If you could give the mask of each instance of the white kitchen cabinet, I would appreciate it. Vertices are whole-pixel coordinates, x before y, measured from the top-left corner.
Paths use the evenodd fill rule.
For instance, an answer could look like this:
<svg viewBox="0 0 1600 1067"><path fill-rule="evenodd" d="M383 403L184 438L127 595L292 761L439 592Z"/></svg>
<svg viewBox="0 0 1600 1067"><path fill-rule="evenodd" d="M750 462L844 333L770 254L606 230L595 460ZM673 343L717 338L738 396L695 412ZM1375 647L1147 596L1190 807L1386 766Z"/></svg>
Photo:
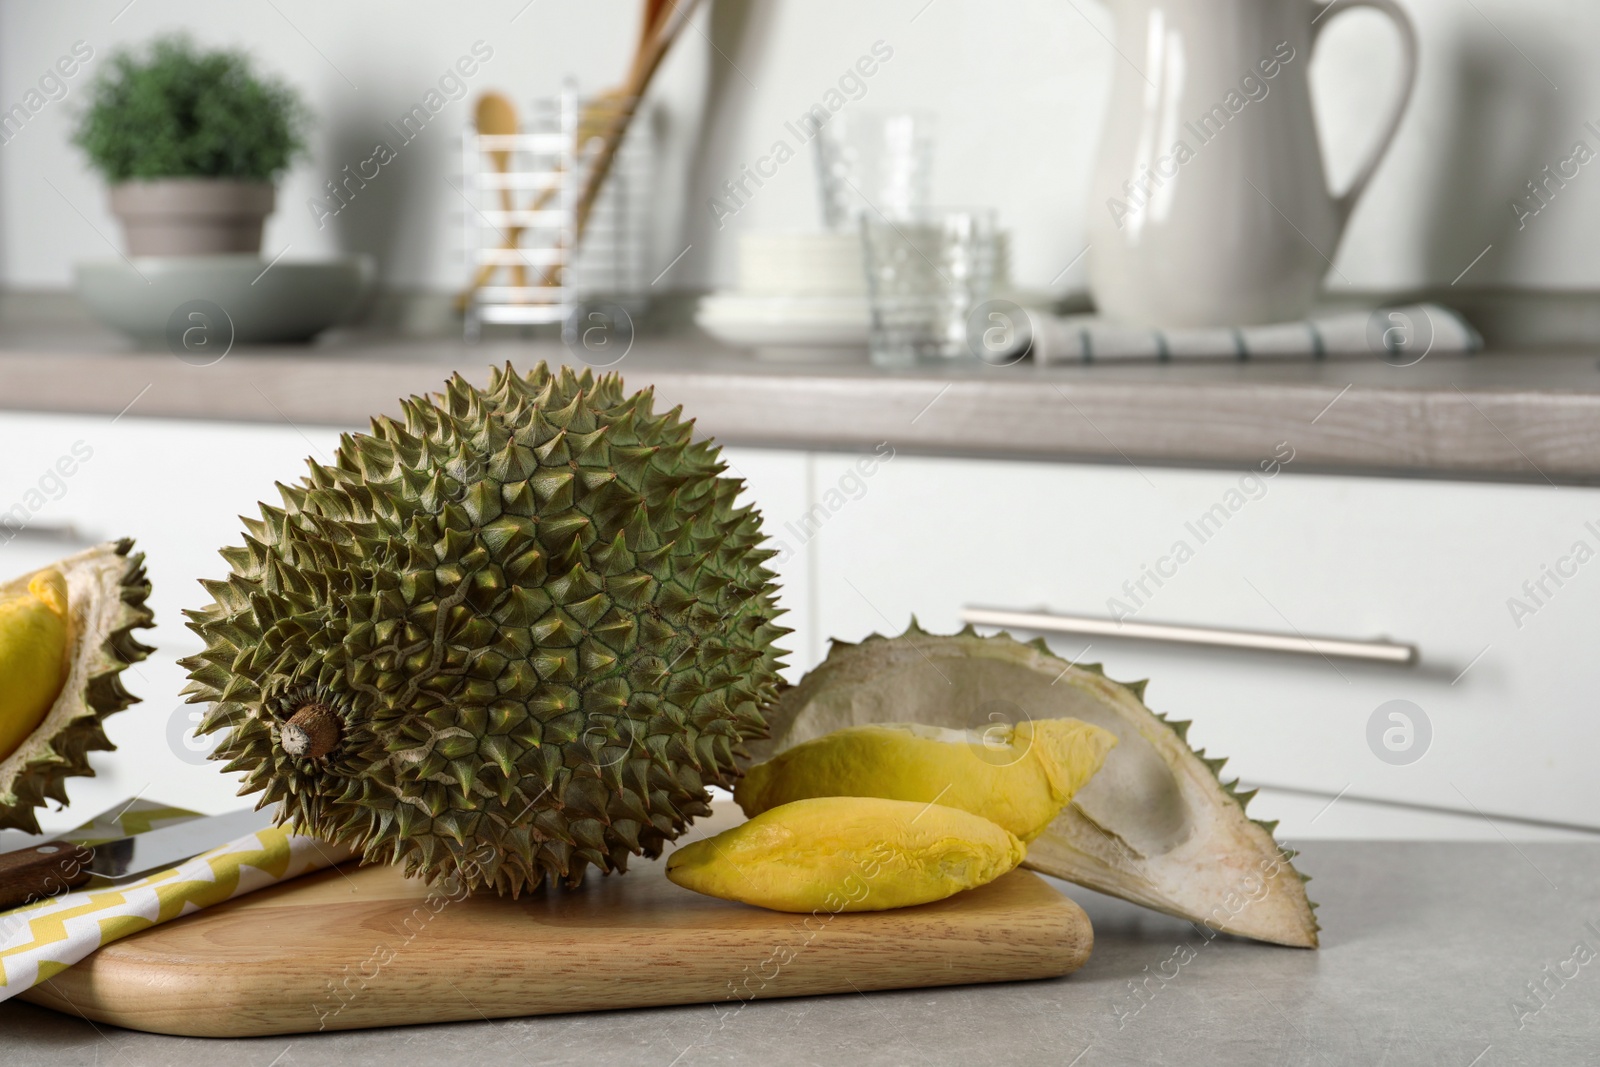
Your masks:
<svg viewBox="0 0 1600 1067"><path fill-rule="evenodd" d="M769 531L792 515L802 514L807 504L811 457L801 452L744 448L724 448L722 453L728 475L743 479L748 489L740 502L754 504L762 516L763 528ZM816 663L808 643L816 628L812 615L811 592L813 587L810 554L785 551L782 545L773 545L779 553L766 564L777 575L778 602L784 613L776 622L794 631L777 643L785 651L783 675L792 684Z"/></svg>
<svg viewBox="0 0 1600 1067"><path fill-rule="evenodd" d="M963 605L1105 614L1113 597L1137 619L1351 638L1386 636L1421 648L1418 667L1381 667L1303 657L1149 645L1119 639L1054 639L1064 656L1104 662L1112 677L1153 679L1147 695L1154 708L1196 720L1190 737L1231 760L1228 770L1254 783L1310 792L1265 791L1251 811L1284 818L1286 836L1524 837L1557 834L1479 814L1600 827L1600 719L1587 709L1600 677L1584 626L1600 605L1600 560L1575 561L1575 542L1600 551L1600 490L1303 475L1290 463L1275 477L1241 483L1240 472L920 458L884 449L863 455L727 448L728 473L744 479L774 542L791 681L825 655L828 639L900 631L914 612L929 630L955 630ZM100 777L70 784L77 817L139 792L209 811L238 805L232 784L187 733L198 710L182 702L183 672L175 660L198 649L180 614L207 601L196 580L225 573L216 549L239 540L239 516L274 498L272 482L297 478L309 453L330 457L340 433L335 428L0 413L0 512L23 504L29 523L16 538L0 528L0 571L17 574L103 538L133 535L147 554L159 627L146 639L159 648L127 681L144 702L107 723L119 753L94 757ZM1383 763L1368 745L1368 721L1381 704L1400 698L1418 705L1433 727L1426 753L1408 766ZM1221 504L1203 542L1191 525ZM1506 601L1514 596L1535 610L1514 621ZM1448 809L1440 814L1394 807L1393 801ZM1543 581L1548 594L1531 599L1522 583ZM1189 542L1193 557L1173 562L1177 541ZM1545 567L1574 572L1557 586Z"/></svg>
<svg viewBox="0 0 1600 1067"><path fill-rule="evenodd" d="M157 628L135 635L157 650L125 675L125 686L142 701L107 720L107 734L119 751L91 756L97 777L68 781L73 808L48 820L51 829L81 819L135 793L208 812L237 807L237 776L222 776L219 764L204 760L210 739L196 740L190 732L201 710L183 701L184 672L176 660L200 649L199 641L183 624L182 608L197 608L209 600L197 580L223 576L227 569L217 549L241 541L240 514L257 515L257 501L278 502L273 483L298 478L308 454L330 456L339 436L336 430L184 421L4 413L0 415L0 454L8 457L0 474L0 512L21 503L32 512L18 534L0 528L0 567L7 575L25 571L103 540L132 536L146 556ZM87 453L69 476L57 462Z"/></svg>
<svg viewBox="0 0 1600 1067"><path fill-rule="evenodd" d="M1414 667L1374 666L1322 658L1154 645L1114 639L1052 638L1062 655L1103 664L1115 679L1152 679L1146 698L1155 709L1194 720L1190 740L1232 760L1227 769L1249 782L1452 809L1486 837L1517 826L1485 823L1479 813L1600 827L1600 718L1592 711L1600 670L1592 650L1593 621L1600 611L1600 518L1600 489L1304 475L1289 462L1274 478L1235 472L897 457L861 478L856 456L827 454L814 463L814 500L834 491L809 544L819 634L855 641L872 632L899 632L914 613L929 631L954 631L964 605L1105 615L1130 610L1133 620L1364 639L1383 636L1419 646L1422 661ZM1345 800L1313 824L1304 799L1266 794L1257 808L1292 816L1292 835L1438 824L1433 816ZM1393 766L1368 746L1369 719L1391 700L1413 701L1431 723L1432 737L1414 762ZM1523 587L1558 566L1569 574L1534 601ZM1514 619L1507 602L1513 596L1535 609Z"/></svg>
<svg viewBox="0 0 1600 1067"><path fill-rule="evenodd" d="M227 574L217 549L241 542L240 514L257 515L259 501L279 502L273 483L298 479L310 454L329 462L340 438L338 428L150 419L0 413L0 515L13 508L14 528L0 527L0 574L20 574L99 541L128 536L146 553L157 627L138 636L157 651L126 674L125 685L143 701L107 720L107 733L119 751L91 756L98 777L68 782L74 809L41 820L54 830L138 793L207 812L238 807L237 780L204 758L211 741L191 735L201 709L183 702L184 672L176 660L199 650L200 642L184 625L182 610L210 602L197 580ZM802 454L727 449L729 472L750 486L745 498L771 517L804 511L807 459ZM810 633L804 590L809 587L808 556L777 560L785 625ZM791 655L787 673L794 678L807 664Z"/></svg>
<svg viewBox="0 0 1600 1067"><path fill-rule="evenodd" d="M182 624L181 609L207 602L197 580L227 573L217 549L240 542L242 514L258 515L258 501L279 502L273 482L294 480L304 473L308 454L329 460L339 438L336 429L140 419L131 415L119 419L0 413L0 448L7 459L0 477L0 511L24 500L45 481L44 502L14 539L0 529L0 559L11 572L25 556L43 562L88 544L124 536L134 537L147 555L154 590L151 602L160 622L159 641L171 647L195 647L195 641ZM59 491L46 475L61 458L76 450L90 453Z"/></svg>

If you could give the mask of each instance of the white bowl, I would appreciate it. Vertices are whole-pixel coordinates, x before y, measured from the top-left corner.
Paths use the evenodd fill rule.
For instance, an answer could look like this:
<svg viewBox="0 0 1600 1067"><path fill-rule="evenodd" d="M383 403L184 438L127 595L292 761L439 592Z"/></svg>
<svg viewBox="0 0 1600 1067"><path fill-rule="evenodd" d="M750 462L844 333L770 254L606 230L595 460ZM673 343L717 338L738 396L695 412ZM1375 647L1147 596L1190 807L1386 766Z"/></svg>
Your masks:
<svg viewBox="0 0 1600 1067"><path fill-rule="evenodd" d="M200 303L220 307L231 325L232 344L301 343L348 317L371 286L376 272L371 256L358 255L317 262L269 262L251 254L189 257L139 257L132 260L77 264L75 271L78 296L101 321L147 345L168 345L173 322L184 318L186 305Z"/></svg>

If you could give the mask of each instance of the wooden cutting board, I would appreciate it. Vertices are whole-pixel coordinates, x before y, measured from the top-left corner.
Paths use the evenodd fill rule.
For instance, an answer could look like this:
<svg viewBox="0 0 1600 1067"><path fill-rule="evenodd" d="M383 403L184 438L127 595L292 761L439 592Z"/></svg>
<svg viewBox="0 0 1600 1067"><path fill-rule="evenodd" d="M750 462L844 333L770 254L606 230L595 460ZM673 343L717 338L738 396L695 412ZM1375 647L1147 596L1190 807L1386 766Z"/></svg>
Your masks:
<svg viewBox="0 0 1600 1067"><path fill-rule="evenodd" d="M487 895L453 900L387 868L348 865L285 883L118 941L22 996L33 1003L131 1029L190 1036L239 1037L705 1002L736 1012L744 1000L1055 977L1075 971L1089 957L1093 935L1084 911L1037 876L1019 869L988 885L933 904L887 912L808 916L784 914L704 897L666 881L663 862L637 862L625 876L591 877L577 890L546 891L515 901ZM722 809L683 840L714 833L739 817Z"/></svg>

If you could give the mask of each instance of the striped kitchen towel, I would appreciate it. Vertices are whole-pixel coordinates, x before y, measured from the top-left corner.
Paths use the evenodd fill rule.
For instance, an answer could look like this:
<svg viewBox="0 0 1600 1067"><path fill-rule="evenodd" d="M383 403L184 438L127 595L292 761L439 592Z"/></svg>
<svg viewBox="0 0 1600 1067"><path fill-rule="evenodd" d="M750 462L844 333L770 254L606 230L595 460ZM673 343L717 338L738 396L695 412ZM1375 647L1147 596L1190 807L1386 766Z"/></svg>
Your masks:
<svg viewBox="0 0 1600 1067"><path fill-rule="evenodd" d="M175 867L128 884L69 893L0 913L0 1002L49 979L108 944L148 928L277 883L351 859L348 849L294 834L286 828L269 828L198 856Z"/></svg>
<svg viewBox="0 0 1600 1067"><path fill-rule="evenodd" d="M1428 355L1472 353L1482 348L1482 338L1457 312L1437 304L1417 304L1374 310L1335 312L1292 323L1232 328L1145 329L1123 326L1092 316L1055 316L1035 311L1028 311L1034 361L1041 364L1089 363L1130 361L1379 359L1396 364L1413 364Z"/></svg>

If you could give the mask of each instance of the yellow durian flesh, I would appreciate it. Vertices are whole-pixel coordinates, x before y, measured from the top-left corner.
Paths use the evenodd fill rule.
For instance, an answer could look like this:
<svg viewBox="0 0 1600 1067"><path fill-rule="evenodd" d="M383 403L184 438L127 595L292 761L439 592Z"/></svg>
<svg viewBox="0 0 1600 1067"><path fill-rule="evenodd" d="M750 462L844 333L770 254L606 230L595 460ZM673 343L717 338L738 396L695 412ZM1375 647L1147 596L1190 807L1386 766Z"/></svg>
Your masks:
<svg viewBox="0 0 1600 1067"><path fill-rule="evenodd" d="M10 755L39 727L62 690L69 672L72 638L66 579L59 571L51 569L35 575L24 590L0 600L0 761Z"/></svg>
<svg viewBox="0 0 1600 1067"><path fill-rule="evenodd" d="M909 723L869 724L844 728L795 746L751 768L735 789L735 798L748 817L805 797L858 796L943 804L991 819L1027 843L1039 835L1101 766L1117 739L1111 732L1077 719L1025 721L1015 726L998 724L982 731L949 729Z"/></svg>
<svg viewBox="0 0 1600 1067"><path fill-rule="evenodd" d="M854 724L906 720L952 728L983 728L992 721L986 712L998 702L1017 718L1043 720L1068 716L1104 727L1120 738L1103 767L1029 848L1026 867L1224 932L1285 945L1316 947L1318 926L1303 880L1291 862L1295 851L1273 839L1274 823L1252 820L1245 810L1252 793L1217 777L1225 761L1193 750L1186 739L1190 723L1159 716L1144 704L1145 682L1121 683L1108 679L1098 665L1079 666L1054 655L1042 639L1025 644L1006 635L980 636L971 627L952 635L930 634L913 623L901 637L870 636L856 645L835 640L826 658L765 711L772 740L746 745L757 761ZM1263 900L1256 891L1263 881L1268 887Z"/></svg>
<svg viewBox="0 0 1600 1067"><path fill-rule="evenodd" d="M667 859L666 876L678 885L708 895L784 912L811 913L878 911L933 902L990 882L1015 868L1024 858L1025 846L1012 833L985 818L948 806L878 798L826 797L801 800L775 807L726 832L679 847Z"/></svg>
<svg viewBox="0 0 1600 1067"><path fill-rule="evenodd" d="M146 601L151 590L141 553L135 552L130 538L98 545L54 562L49 567L0 582L0 604L21 600L21 610L39 622L39 604L56 617L68 617L64 682L59 682L41 717L7 752L0 745L0 829L16 829L32 835L41 832L35 813L49 801L65 806L69 799L65 784L70 777L93 775L89 754L115 748L104 733L104 719L137 701L121 684L121 673L154 650L135 639L133 631L154 625ZM27 669L46 674L50 657L33 650L22 657ZM0 672L0 693L6 688L10 674ZM18 716L5 721L26 723L31 716Z"/></svg>

